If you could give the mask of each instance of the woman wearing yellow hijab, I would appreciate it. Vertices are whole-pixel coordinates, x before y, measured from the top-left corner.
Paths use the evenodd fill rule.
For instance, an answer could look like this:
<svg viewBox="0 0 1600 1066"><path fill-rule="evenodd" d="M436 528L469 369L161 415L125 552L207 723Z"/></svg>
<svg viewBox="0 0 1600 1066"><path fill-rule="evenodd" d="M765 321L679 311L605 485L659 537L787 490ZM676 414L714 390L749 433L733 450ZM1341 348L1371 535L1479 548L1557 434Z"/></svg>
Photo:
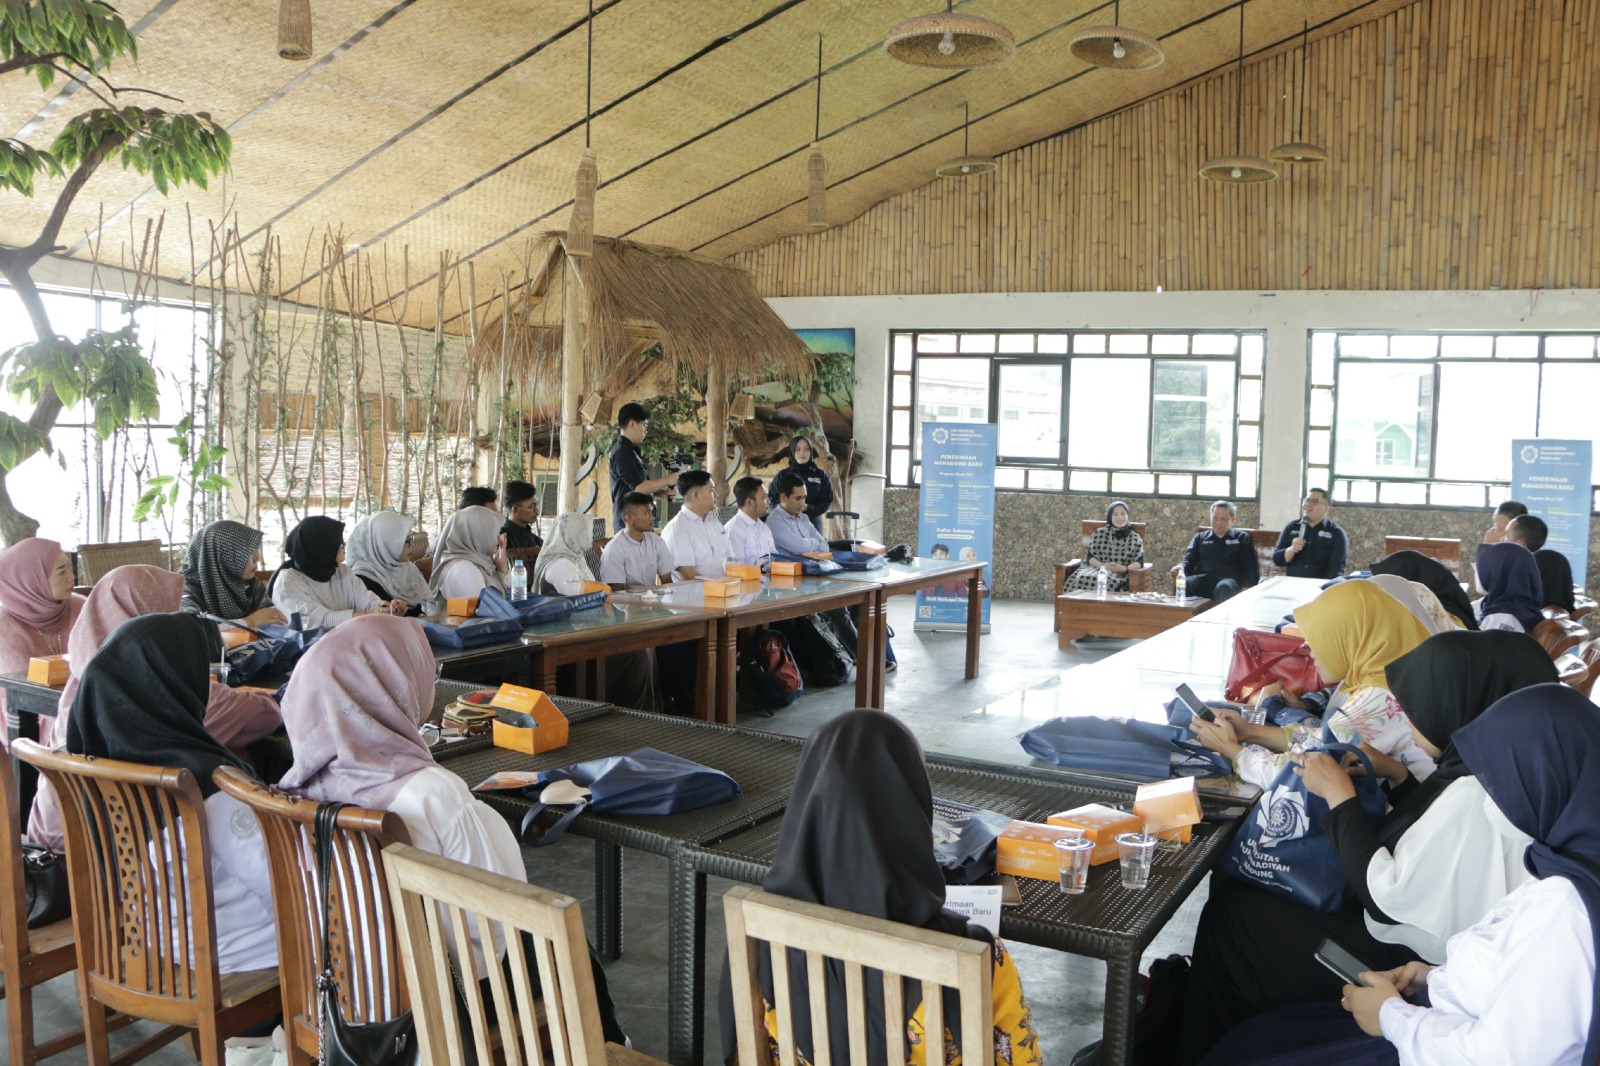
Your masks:
<svg viewBox="0 0 1600 1066"><path fill-rule="evenodd" d="M1419 782L1434 770L1432 758L1417 744L1404 710L1386 686L1385 667L1422 643L1430 634L1402 604L1378 586L1359 580L1339 583L1294 612L1295 623L1305 638L1325 683L1339 685L1325 724L1341 742L1365 744L1403 764ZM1220 718L1215 726L1196 720L1196 733L1205 745L1230 757L1240 777L1265 789L1286 764L1286 750L1317 742L1322 730L1304 723L1288 727L1248 726L1234 718Z"/></svg>

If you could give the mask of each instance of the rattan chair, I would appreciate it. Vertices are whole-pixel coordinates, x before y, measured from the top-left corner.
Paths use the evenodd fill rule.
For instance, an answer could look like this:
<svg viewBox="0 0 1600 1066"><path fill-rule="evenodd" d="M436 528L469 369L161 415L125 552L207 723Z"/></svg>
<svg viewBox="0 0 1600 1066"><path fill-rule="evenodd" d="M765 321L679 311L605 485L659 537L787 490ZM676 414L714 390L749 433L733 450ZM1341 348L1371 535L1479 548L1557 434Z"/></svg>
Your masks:
<svg viewBox="0 0 1600 1066"><path fill-rule="evenodd" d="M991 946L976 940L892 922L763 892L750 886L737 886L723 896L740 1066L765 1066L773 1061L765 1019L765 999L757 971L762 944L804 951L811 980L810 1003L813 1040L828 1032L826 997L817 985L827 959L843 961L846 996L851 1013L864 1010L863 983L866 969L921 982L924 1032L947 1034L943 1013L943 989L955 989L959 994L963 1063L985 1063L994 1061ZM908 1062L901 980L884 980L886 1062ZM773 971L779 1058L786 1063L797 1061L786 967ZM868 1063L864 1017L851 1017L850 1064Z"/></svg>
<svg viewBox="0 0 1600 1066"><path fill-rule="evenodd" d="M453 1066L464 1061L463 1034L470 1034L478 1061L516 1063L546 1063L550 1066L646 1066L658 1060L604 1041L579 901L523 882L432 855L401 843L384 848L383 857L412 999L419 1046L424 1066ZM467 1025L461 1025L446 929L457 944L467 945L470 920L484 940L505 943L505 965L487 966L494 1020L489 1022L479 981L460 981L468 1015ZM536 992L530 983L530 940L542 988ZM463 946L461 959L472 957Z"/></svg>
<svg viewBox="0 0 1600 1066"><path fill-rule="evenodd" d="M24 739L15 743L15 754L40 770L53 784L61 800L78 958L78 990L84 1018L85 1048L90 1066L109 1064L108 1013L114 1010L167 1025L130 1052L136 1058L192 1031L205 1066L224 1066L224 1040L275 1017L281 1004L276 969L225 975L219 974L206 819L198 786L189 771L56 752Z"/></svg>
<svg viewBox="0 0 1600 1066"><path fill-rule="evenodd" d="M333 853L331 948L342 1016L353 1023L389 1020L411 1008L405 989L381 852L389 843L410 843L409 835L398 814L348 807L337 815ZM315 874L314 818L319 803L274 789L233 767L220 767L213 776L217 787L255 810L263 832L272 875L284 1023L289 1063L307 1066L317 1058L320 1032L316 982L322 966L320 955L321 897Z"/></svg>
<svg viewBox="0 0 1600 1066"><path fill-rule="evenodd" d="M168 561L161 540L143 540L139 541L80 545L76 554L78 581L82 586L93 586L107 573L119 566L140 564L167 569Z"/></svg>

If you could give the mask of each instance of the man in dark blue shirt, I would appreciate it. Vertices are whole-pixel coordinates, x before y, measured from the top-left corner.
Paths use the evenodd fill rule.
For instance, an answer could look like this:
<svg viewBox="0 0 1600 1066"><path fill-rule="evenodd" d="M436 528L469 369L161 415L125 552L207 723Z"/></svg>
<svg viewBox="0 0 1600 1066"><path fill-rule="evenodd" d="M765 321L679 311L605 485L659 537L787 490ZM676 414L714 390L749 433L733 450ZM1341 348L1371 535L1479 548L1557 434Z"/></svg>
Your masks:
<svg viewBox="0 0 1600 1066"><path fill-rule="evenodd" d="M610 490L613 503L613 533L620 533L624 527L622 516L624 497L633 491L652 495L673 483L673 476L648 480L639 445L646 437L649 414L641 404L630 402L622 406L618 413L619 436L609 455Z"/></svg>
<svg viewBox="0 0 1600 1066"><path fill-rule="evenodd" d="M1287 575L1295 577L1310 577L1328 580L1343 575L1348 557L1348 540L1345 531L1330 519L1331 504L1325 489L1313 488L1308 491L1303 501L1302 517L1287 524L1281 534L1273 555L1274 563L1285 568Z"/></svg>
<svg viewBox="0 0 1600 1066"><path fill-rule="evenodd" d="M1248 532L1233 529L1237 510L1230 501L1220 500L1212 505L1210 512L1211 529L1197 533L1192 539L1183 557L1181 565L1186 575L1187 595L1208 598L1220 602L1237 595L1242 589L1254 586L1260 578L1255 547Z"/></svg>

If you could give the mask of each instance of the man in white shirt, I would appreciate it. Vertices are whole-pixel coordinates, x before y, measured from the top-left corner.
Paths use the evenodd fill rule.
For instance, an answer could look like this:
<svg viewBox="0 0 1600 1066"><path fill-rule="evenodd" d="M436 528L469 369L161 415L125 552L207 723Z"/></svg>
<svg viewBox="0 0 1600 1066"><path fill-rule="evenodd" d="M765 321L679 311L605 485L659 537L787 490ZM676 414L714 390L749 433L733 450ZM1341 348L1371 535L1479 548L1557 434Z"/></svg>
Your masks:
<svg viewBox="0 0 1600 1066"><path fill-rule="evenodd" d="M600 580L617 590L654 587L658 581L671 582L675 568L673 553L661 537L654 532L655 516L652 497L640 492L632 492L622 496L620 511L624 528L608 542L600 558Z"/></svg>
<svg viewBox="0 0 1600 1066"><path fill-rule="evenodd" d="M748 475L734 484L734 497L739 510L724 526L737 561L749 565L762 565L769 562L775 548L772 533L764 521L769 509L767 498L762 480Z"/></svg>
<svg viewBox="0 0 1600 1066"><path fill-rule="evenodd" d="M806 485L804 480L792 470L784 470L773 480L779 508L767 516L766 522L778 551L791 554L802 554L808 552L830 552L829 544L806 515Z"/></svg>
<svg viewBox="0 0 1600 1066"><path fill-rule="evenodd" d="M718 578L725 576L725 564L732 552L726 532L713 516L715 501L712 476L705 470L687 470L678 476L677 490L685 505L663 530L662 538L671 550L679 579Z"/></svg>

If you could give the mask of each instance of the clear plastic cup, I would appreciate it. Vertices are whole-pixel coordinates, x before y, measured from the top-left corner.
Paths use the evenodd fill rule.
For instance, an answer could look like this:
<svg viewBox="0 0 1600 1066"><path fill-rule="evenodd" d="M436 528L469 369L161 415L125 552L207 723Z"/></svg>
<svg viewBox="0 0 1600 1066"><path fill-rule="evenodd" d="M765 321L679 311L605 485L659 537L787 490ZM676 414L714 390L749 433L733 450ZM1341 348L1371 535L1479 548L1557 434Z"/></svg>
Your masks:
<svg viewBox="0 0 1600 1066"><path fill-rule="evenodd" d="M1088 873L1096 843L1079 833L1058 838L1054 842L1058 864L1060 891L1065 894L1081 894L1085 891Z"/></svg>
<svg viewBox="0 0 1600 1066"><path fill-rule="evenodd" d="M1139 833L1118 834L1116 841L1118 845L1122 885L1125 889L1140 890L1147 888L1154 854L1158 840L1155 836Z"/></svg>

